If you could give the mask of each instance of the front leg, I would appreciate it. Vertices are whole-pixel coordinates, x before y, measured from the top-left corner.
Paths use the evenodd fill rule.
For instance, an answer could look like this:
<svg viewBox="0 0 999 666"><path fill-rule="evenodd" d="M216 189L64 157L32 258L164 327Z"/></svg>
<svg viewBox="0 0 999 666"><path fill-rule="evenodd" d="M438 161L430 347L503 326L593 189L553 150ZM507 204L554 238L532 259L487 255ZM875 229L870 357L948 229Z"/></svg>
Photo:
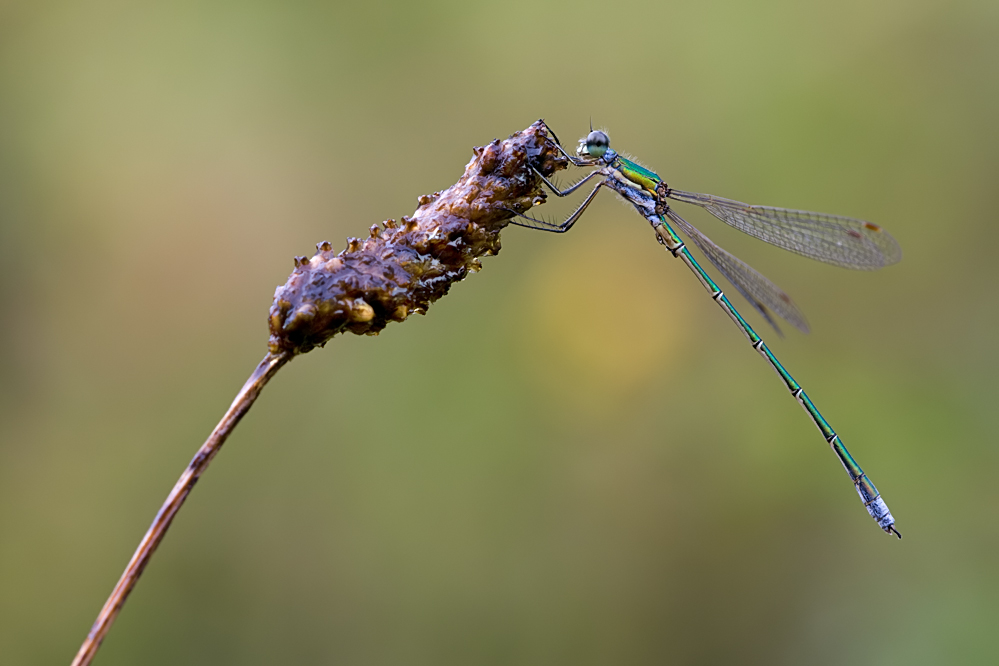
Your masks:
<svg viewBox="0 0 999 666"><path fill-rule="evenodd" d="M547 231L555 233L566 233L582 215L594 198L602 186L608 185L606 180L605 180L597 184L591 192L575 211L571 214L560 224L537 219L509 209L505 209L517 217L509 222L514 225L537 230ZM528 222L523 222L517 221L516 218L520 218Z"/></svg>
<svg viewBox="0 0 999 666"><path fill-rule="evenodd" d="M571 155L564 150L554 132L546 125L547 132L550 132L554 139L552 143L557 150L571 163L575 166L581 167L588 166L593 166L597 164L599 160L591 159L585 159L575 155Z"/></svg>
<svg viewBox="0 0 999 666"><path fill-rule="evenodd" d="M572 193L595 176L600 175L601 171L593 171L577 182L565 190L560 190L552 183L537 169L532 166L532 169L538 177L540 177L544 184L557 196L564 197Z"/></svg>

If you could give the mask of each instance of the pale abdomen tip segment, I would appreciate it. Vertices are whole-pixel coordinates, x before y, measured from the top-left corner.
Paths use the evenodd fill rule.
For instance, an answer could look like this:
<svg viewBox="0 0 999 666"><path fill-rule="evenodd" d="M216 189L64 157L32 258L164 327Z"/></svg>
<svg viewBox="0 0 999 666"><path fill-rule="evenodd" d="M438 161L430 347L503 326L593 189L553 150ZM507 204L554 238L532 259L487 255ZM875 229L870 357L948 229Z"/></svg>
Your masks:
<svg viewBox="0 0 999 666"><path fill-rule="evenodd" d="M883 499L878 495L875 499L865 504L866 507L871 516L886 533L895 534L900 540L903 536L895 529L894 525L895 521ZM864 498L862 492L860 497Z"/></svg>

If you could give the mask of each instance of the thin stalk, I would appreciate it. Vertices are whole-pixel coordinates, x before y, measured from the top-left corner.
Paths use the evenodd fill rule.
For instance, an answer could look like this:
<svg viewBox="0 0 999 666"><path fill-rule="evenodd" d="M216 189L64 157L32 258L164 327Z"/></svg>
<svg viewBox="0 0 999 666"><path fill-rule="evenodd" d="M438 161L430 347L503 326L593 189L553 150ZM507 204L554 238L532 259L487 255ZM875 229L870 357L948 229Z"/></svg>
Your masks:
<svg viewBox="0 0 999 666"><path fill-rule="evenodd" d="M291 353L268 353L246 382L223 417L186 468L160 509L99 614L88 635L73 661L71 666L86 666L90 664L111 626L173 520L197 481L241 419L248 411L266 384L292 357Z"/></svg>

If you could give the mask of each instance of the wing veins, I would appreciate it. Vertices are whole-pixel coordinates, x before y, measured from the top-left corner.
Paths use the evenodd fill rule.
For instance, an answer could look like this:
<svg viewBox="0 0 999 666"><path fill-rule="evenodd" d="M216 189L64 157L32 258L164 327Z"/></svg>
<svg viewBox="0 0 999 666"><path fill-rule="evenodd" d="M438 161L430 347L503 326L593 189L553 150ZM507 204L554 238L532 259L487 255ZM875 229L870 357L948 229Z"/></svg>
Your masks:
<svg viewBox="0 0 999 666"><path fill-rule="evenodd" d="M809 332L809 326L804 316L787 294L768 279L750 266L722 248L672 210L667 210L667 214L701 251L704 255L715 267L742 295L754 308L775 330L778 334L783 335L774 320L770 315L770 310L805 334Z"/></svg>
<svg viewBox="0 0 999 666"><path fill-rule="evenodd" d="M669 190L669 198L701 207L723 222L747 234L771 244L816 260L852 269L873 270L901 260L901 250L894 238L880 227L866 221L847 217L807 211L752 205L708 194Z"/></svg>

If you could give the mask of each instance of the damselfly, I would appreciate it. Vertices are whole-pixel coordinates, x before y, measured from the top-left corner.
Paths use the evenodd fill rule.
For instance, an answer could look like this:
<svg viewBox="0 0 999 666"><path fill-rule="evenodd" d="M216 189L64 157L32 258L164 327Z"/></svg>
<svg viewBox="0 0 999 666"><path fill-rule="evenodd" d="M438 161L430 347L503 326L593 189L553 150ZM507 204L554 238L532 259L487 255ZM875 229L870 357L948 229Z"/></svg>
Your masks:
<svg viewBox="0 0 999 666"><path fill-rule="evenodd" d="M894 526L894 519L879 493L814 404L693 256L670 222L687 237L748 301L759 314L780 334L772 312L805 333L809 330L805 318L787 294L744 262L722 249L672 209L671 201L697 205L732 227L766 242L807 257L846 268L872 270L900 261L901 251L896 241L879 226L862 220L826 214L746 204L729 199L670 188L660 176L611 150L608 134L592 130L579 144L575 156L566 152L549 128L553 145L576 167L595 167L592 172L562 191L535 169L534 173L556 196L565 197L589 181L596 181L595 187L565 220L558 224L517 213L513 224L556 233L566 232L573 226L603 187L610 188L630 203L651 225L659 242L675 257L680 257L710 294L777 373L823 435L849 475L868 512L885 532L901 536Z"/></svg>

